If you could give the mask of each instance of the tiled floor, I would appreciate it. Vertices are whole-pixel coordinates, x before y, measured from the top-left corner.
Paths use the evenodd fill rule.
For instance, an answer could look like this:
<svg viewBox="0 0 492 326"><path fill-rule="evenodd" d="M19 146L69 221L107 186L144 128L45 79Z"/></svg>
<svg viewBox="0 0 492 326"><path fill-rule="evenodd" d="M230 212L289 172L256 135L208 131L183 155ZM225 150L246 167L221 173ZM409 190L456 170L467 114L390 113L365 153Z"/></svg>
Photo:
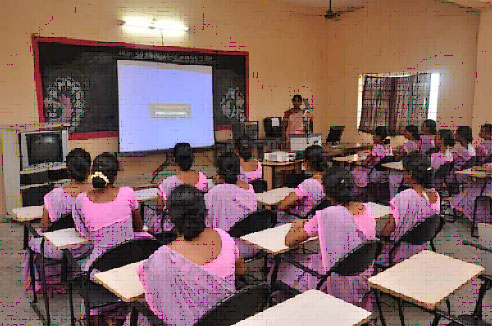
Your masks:
<svg viewBox="0 0 492 326"><path fill-rule="evenodd" d="M30 297L25 294L21 281L21 272L20 263L23 253L21 249L22 241L22 228L19 224L5 223L0 223L0 305L1 309L0 320L0 326L27 325L42 325L29 305ZM479 262L479 253L473 248L461 245L462 239L471 239L469 231L469 223L463 220L459 220L454 223L447 223L444 227L436 242L438 251L469 262ZM451 298L452 310L454 314L469 313L473 310L478 290L478 280L458 290ZM50 299L53 321L52 325L69 325L69 311L67 295L56 295ZM432 320L432 316L415 307L405 305L406 325L429 325ZM396 305L393 300L386 296L383 299L383 307L388 325L400 325ZM484 302L484 315L487 321L492 322L491 291L486 295ZM80 301L76 294L76 307L80 307ZM446 325L447 322L442 321L440 325Z"/></svg>

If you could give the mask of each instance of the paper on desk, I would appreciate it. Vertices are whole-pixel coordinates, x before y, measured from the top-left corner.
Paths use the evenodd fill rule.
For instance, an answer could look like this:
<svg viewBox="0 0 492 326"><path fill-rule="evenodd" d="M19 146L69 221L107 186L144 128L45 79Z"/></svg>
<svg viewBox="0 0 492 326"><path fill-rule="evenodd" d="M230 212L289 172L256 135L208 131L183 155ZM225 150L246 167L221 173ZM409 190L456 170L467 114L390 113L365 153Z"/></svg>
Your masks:
<svg viewBox="0 0 492 326"><path fill-rule="evenodd" d="M272 125L272 127L279 127L280 125L280 119L278 118L273 118L271 119Z"/></svg>

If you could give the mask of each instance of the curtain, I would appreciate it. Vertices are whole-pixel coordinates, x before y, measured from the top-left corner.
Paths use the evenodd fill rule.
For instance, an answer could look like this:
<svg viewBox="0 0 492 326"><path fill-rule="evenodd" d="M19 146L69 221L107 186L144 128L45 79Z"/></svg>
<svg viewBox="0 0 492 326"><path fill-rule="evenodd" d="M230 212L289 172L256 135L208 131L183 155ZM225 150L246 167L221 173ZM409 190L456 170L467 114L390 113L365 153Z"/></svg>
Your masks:
<svg viewBox="0 0 492 326"><path fill-rule="evenodd" d="M390 112L391 86L391 77L378 77L366 76L364 82L362 101L362 106L361 119L359 129L361 131L372 133L376 126L387 126L388 124Z"/></svg>
<svg viewBox="0 0 492 326"><path fill-rule="evenodd" d="M387 126L390 135L402 134L405 127L411 124L419 126L427 117L429 106L430 86L431 74L419 74L406 77L382 77L366 76L364 82L362 101L362 109L359 130L365 132L372 133L377 126Z"/></svg>

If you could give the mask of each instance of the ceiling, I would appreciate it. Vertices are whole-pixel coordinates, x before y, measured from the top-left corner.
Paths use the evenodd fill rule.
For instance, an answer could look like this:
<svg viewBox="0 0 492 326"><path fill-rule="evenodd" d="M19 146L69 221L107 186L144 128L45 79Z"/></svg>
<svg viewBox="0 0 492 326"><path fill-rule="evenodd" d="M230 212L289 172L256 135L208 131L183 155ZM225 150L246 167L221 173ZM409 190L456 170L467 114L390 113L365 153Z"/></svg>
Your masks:
<svg viewBox="0 0 492 326"><path fill-rule="evenodd" d="M332 7L336 10L345 10L352 7L358 7L366 5L368 1L374 1L372 0L332 0ZM490 5L491 0L449 0L449 2L453 2L466 7L472 7L478 9L482 9ZM329 0L277 0L283 2L295 3L295 4L313 7L318 7L327 8L329 5Z"/></svg>

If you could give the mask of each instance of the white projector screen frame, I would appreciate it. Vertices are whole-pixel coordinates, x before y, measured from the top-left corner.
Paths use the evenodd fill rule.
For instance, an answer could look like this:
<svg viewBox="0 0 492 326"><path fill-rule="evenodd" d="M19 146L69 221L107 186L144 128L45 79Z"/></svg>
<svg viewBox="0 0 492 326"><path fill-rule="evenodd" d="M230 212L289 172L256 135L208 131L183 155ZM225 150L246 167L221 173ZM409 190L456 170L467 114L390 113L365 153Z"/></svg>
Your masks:
<svg viewBox="0 0 492 326"><path fill-rule="evenodd" d="M202 65L182 65L166 63L131 60L117 60L118 82L119 128L119 152L144 152L170 149L178 142L188 142L195 148L212 146L215 142L213 119L213 67Z"/></svg>

